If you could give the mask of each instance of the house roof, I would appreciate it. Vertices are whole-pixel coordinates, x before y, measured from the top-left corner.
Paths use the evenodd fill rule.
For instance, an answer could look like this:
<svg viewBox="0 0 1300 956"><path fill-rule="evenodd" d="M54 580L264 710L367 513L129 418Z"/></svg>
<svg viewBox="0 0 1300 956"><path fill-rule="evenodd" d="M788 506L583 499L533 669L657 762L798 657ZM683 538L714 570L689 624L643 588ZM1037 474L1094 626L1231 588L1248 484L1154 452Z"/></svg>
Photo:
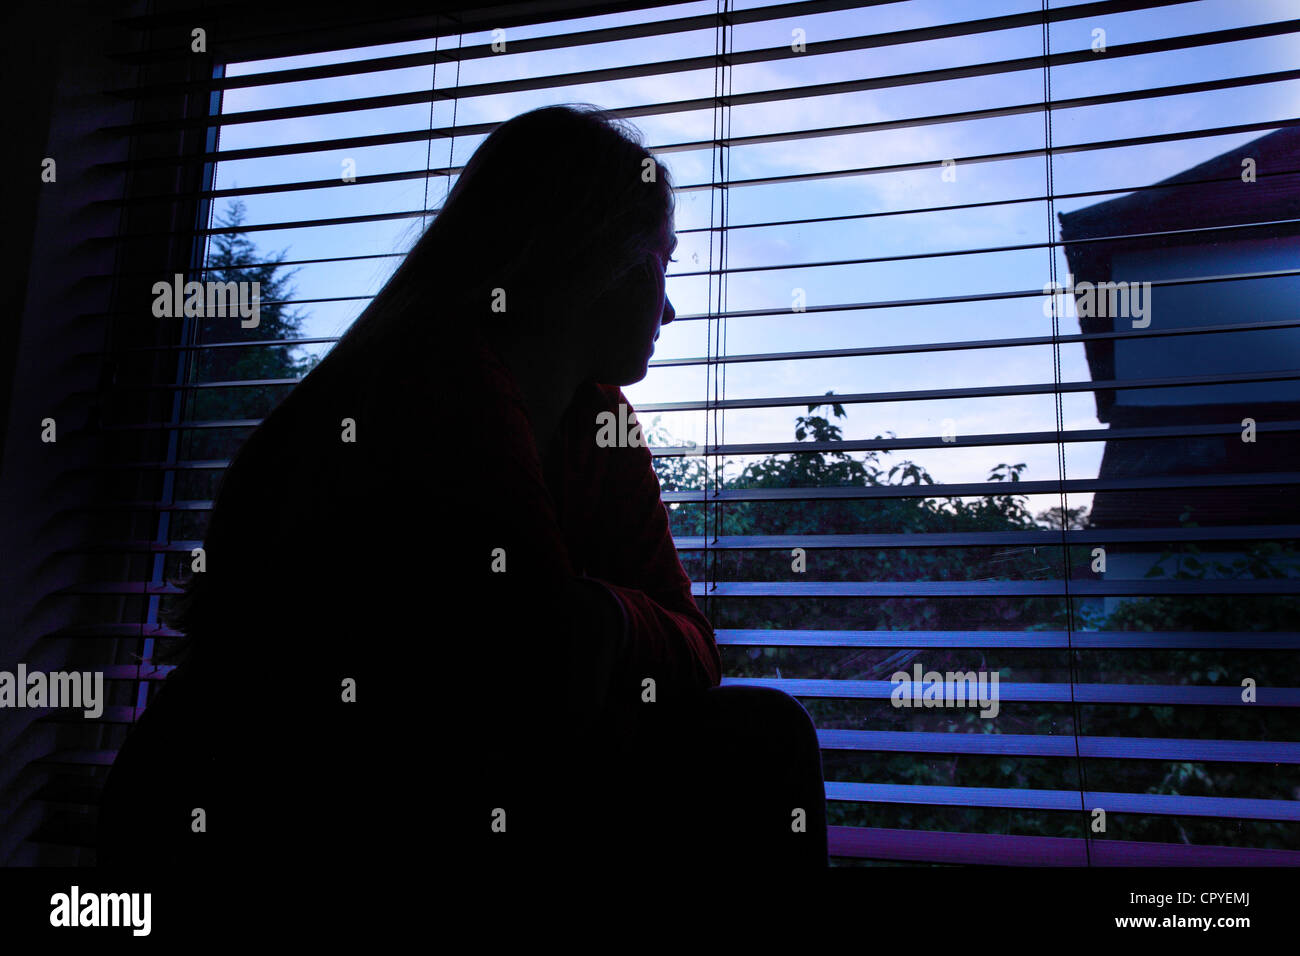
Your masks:
<svg viewBox="0 0 1300 956"><path fill-rule="evenodd" d="M1058 214L1069 269L1076 282L1111 280L1113 258L1117 253L1205 244L1208 238L1200 234L1151 237L1147 233L1200 228L1224 229L1213 237L1220 242L1238 239L1300 235L1300 226L1293 222L1231 231L1232 226L1300 218L1300 125L1275 131L1143 189L1069 213ZM1085 341L1085 353L1093 380L1115 379L1114 340ZM1116 391L1104 389L1094 392L1098 420L1111 423ZM1085 333L1113 331L1113 318L1081 315L1080 328ZM1249 157L1256 161L1256 182L1242 182L1242 159Z"/></svg>
<svg viewBox="0 0 1300 956"><path fill-rule="evenodd" d="M1063 240L1168 230L1220 226L1287 218L1300 218L1300 125L1277 130L1161 181L1148 188L1058 216ZM1250 183L1242 182L1243 159L1255 159L1257 180ZM1294 171L1284 175L1270 175L1280 170Z"/></svg>

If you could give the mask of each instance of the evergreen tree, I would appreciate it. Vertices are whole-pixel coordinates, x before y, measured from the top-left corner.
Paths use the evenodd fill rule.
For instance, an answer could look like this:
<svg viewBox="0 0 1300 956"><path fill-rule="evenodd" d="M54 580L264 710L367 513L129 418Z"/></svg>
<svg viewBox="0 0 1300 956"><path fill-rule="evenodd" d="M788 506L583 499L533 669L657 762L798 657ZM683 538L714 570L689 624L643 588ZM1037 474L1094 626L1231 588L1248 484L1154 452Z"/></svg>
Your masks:
<svg viewBox="0 0 1300 956"><path fill-rule="evenodd" d="M259 283L261 305L258 326L244 329L238 317L209 316L201 320L198 343L218 347L196 350L192 375L195 382L253 382L301 378L315 364L315 358L300 355L300 349L291 346L251 345L244 347L219 347L226 343L297 339L307 314L289 304L296 291L290 281L298 270L285 270L281 264L287 256L287 249L262 255L246 232L239 230L246 218L246 206L240 201L232 201L217 225L232 231L214 234L206 265L205 280L215 282ZM258 384L195 390L190 417L199 421L263 418L287 392L289 387Z"/></svg>

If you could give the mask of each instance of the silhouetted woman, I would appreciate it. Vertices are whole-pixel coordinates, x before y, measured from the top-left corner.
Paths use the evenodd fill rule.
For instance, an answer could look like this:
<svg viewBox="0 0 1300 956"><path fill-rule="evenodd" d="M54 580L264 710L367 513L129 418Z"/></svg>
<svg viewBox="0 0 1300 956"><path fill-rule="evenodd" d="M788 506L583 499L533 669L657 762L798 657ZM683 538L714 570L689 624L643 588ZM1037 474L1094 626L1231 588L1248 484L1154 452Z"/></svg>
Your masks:
<svg viewBox="0 0 1300 956"><path fill-rule="evenodd" d="M101 863L174 862L223 865L377 862L396 852L454 867L674 867L702 863L825 866L826 837L820 757L812 721L793 697L762 687L718 687L722 671L712 628L697 608L674 546L648 450L636 443L597 441L601 413L626 422L632 411L619 387L643 379L660 327L674 319L663 279L675 241L670 177L627 128L595 108L548 107L498 126L474 154L434 220L386 286L326 357L266 419L235 456L220 486L205 542L207 571L194 575L172 619L190 638L190 651L129 736L109 777L101 817Z"/></svg>

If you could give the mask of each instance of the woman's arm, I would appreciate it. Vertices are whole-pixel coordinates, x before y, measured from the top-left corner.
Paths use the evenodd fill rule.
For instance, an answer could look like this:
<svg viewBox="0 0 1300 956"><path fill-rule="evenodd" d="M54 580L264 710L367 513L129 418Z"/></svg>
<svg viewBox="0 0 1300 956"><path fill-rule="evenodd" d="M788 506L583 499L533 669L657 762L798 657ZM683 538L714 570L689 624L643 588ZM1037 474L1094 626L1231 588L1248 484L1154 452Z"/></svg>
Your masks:
<svg viewBox="0 0 1300 956"><path fill-rule="evenodd" d="M444 582L457 606L450 621L453 646L469 651L462 665L473 672L486 660L507 684L550 698L559 693L581 712L601 712L603 694L625 694L610 683L639 692L644 678L654 678L657 698L665 699L720 684L720 660L711 625L694 603L690 581L677 556L648 448L597 448L593 415L577 438L575 466L586 497L582 509L588 547L577 563L572 559L531 438L525 411L505 382L438 383L434 421L455 421L454 407L469 407L479 413L449 454L432 442L385 440L384 445L402 449L386 472L386 498L417 498L432 476L438 511L419 516L432 522L423 533L407 525L402 535L450 549L454 559ZM602 387L597 401L614 409L625 399L617 388ZM410 395L399 401L418 407L426 381L408 381ZM565 523L575 515L570 501Z"/></svg>
<svg viewBox="0 0 1300 956"><path fill-rule="evenodd" d="M371 439L394 454L377 469L372 495L384 501L428 501L430 507L416 511L396 531L405 544L388 590L399 595L434 597L441 636L441 669L496 701L485 718L499 717L514 733L522 713L535 723L560 714L585 722L599 718L608 703L611 675L626 656L627 614L611 588L582 574L572 561L536 452L526 413L511 383L490 356L477 353L435 378L397 376L394 398L384 400L385 409L428 408L432 423L458 422L467 407L475 412L449 447L409 434L410 415L374 414L371 423ZM393 616L405 613L401 606L388 609Z"/></svg>
<svg viewBox="0 0 1300 956"><path fill-rule="evenodd" d="M691 593L691 582L678 557L648 447L638 446L593 449L592 455L608 457L604 464L599 500L587 529L591 550L586 567L588 575L607 584L623 604L628 619L630 676L639 683L646 677L654 677L659 695L674 696L685 691L719 686L721 675L720 657L711 624L699 610ZM617 415L620 402L628 406L625 414L629 420L634 412L620 389L603 385L600 390L605 409Z"/></svg>

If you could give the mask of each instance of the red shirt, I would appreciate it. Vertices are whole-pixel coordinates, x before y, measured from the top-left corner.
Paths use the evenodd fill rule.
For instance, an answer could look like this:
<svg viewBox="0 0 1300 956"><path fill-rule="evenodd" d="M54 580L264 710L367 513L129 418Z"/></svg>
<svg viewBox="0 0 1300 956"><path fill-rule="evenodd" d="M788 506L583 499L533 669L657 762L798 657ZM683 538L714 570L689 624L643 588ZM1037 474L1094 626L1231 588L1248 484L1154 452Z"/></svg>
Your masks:
<svg viewBox="0 0 1300 956"><path fill-rule="evenodd" d="M600 447L596 440L600 412L612 412L616 421L633 421L633 408L618 387L587 383L578 392L558 428L555 452L559 473L546 480L520 394L508 369L489 347L480 343L470 361L478 370L479 399L503 426L493 455L493 486L509 516L531 539L530 559L557 575L580 575L599 581L617 596L625 611L630 658L623 663L630 678L654 677L660 698L720 685L720 657L710 622L695 605L690 581L678 557L649 449L643 446ZM620 419L620 403L628 407Z"/></svg>

